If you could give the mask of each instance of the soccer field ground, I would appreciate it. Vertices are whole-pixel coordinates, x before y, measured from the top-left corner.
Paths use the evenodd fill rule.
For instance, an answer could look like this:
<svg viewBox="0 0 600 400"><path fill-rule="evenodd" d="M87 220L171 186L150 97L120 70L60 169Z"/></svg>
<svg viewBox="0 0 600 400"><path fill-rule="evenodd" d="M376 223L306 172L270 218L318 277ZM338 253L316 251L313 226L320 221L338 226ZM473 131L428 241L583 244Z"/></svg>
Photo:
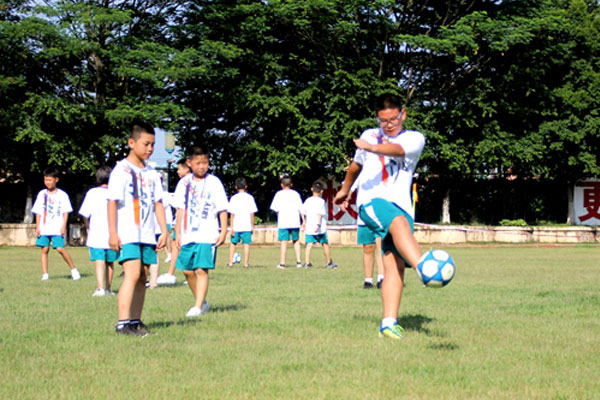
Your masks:
<svg viewBox="0 0 600 400"><path fill-rule="evenodd" d="M143 338L115 335L116 296L91 297L95 284L94 268L84 248L68 248L83 277L78 281L69 280L68 268L54 250L49 257L50 280L42 283L38 248L0 247L0 366L2 399L119 399L140 398L163 399L263 399L267 398L318 399L595 399L600 395L600 350L600 249L596 246L483 246L444 247L454 258L458 270L452 283L441 289L422 288L413 271L408 271L398 322L406 329L406 338L398 341L377 338L382 305L378 289L362 290L362 253L359 247L334 247L331 254L339 269L325 270L321 248L313 248L313 268L277 270L278 247L252 247L251 268L226 268L225 247L219 250L217 270L211 272L208 298L212 309L198 320L184 317L194 302L178 271L178 284L147 291L143 320L156 334ZM293 252L288 247L288 265L293 265ZM118 289L121 279L116 277L113 288Z"/></svg>

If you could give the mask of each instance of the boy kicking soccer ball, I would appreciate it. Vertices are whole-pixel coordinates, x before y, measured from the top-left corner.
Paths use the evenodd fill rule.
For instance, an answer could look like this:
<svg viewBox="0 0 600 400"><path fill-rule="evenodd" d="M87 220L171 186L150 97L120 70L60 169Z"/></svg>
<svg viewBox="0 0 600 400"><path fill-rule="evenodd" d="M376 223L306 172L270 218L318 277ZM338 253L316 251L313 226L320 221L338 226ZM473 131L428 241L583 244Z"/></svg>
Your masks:
<svg viewBox="0 0 600 400"><path fill-rule="evenodd" d="M354 142L357 148L354 158L347 171L345 180L340 191L335 195L334 203L343 205L347 202L352 184L358 178L359 184L357 202L359 206L359 215L369 229L377 236L382 236L382 249L384 253L384 277L381 287L383 310L383 317L379 330L380 336L398 339L403 338L403 329L396 321L402 294L405 266L416 268L421 255L418 243L413 235L413 222L414 214L411 198L412 177L425 143L425 138L420 132L402 129L407 114L399 98L390 94L379 96L376 102L376 116L380 127L367 130Z"/></svg>
<svg viewBox="0 0 600 400"><path fill-rule="evenodd" d="M180 250L175 267L182 270L187 279L188 284L195 298L195 305L187 312L186 317L197 317L208 312L209 306L205 300L208 289L209 279L208 271L215 268L217 248L225 242L227 231L227 212L228 202L224 187L218 177L208 173L209 165L209 155L207 151L199 147L192 147L187 162L193 172L178 181L174 196L174 203L177 209L176 224L176 245Z"/></svg>

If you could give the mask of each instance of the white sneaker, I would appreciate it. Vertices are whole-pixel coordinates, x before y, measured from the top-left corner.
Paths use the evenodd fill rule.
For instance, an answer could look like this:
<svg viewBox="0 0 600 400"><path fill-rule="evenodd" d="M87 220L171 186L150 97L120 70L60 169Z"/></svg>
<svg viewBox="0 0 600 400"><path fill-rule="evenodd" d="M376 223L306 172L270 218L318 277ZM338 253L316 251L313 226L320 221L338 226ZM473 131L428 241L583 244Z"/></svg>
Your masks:
<svg viewBox="0 0 600 400"><path fill-rule="evenodd" d="M189 308L191 309L187 312L186 317L197 317L201 315L202 313L201 309L195 306L191 308Z"/></svg>
<svg viewBox="0 0 600 400"><path fill-rule="evenodd" d="M100 288L98 288L93 292L92 297L101 297L106 295L107 294L105 290Z"/></svg>
<svg viewBox="0 0 600 400"><path fill-rule="evenodd" d="M205 300L201 308L201 315L205 314L209 311L210 307L209 302L208 304Z"/></svg>
<svg viewBox="0 0 600 400"><path fill-rule="evenodd" d="M44 281L48 280L49 278L49 274L45 273L47 274L43 274L41 280Z"/></svg>
<svg viewBox="0 0 600 400"><path fill-rule="evenodd" d="M71 270L71 275L73 280L78 280L82 277L81 276L78 270L76 268Z"/></svg>
<svg viewBox="0 0 600 400"><path fill-rule="evenodd" d="M177 277L168 273L165 273L160 275L157 279L157 284L160 285L173 285L176 283Z"/></svg>
<svg viewBox="0 0 600 400"><path fill-rule="evenodd" d="M105 290L105 295L108 295L113 296L117 294L117 293L111 290Z"/></svg>
<svg viewBox="0 0 600 400"><path fill-rule="evenodd" d="M164 262L167 263L171 261L171 253L168 253L166 258L165 258Z"/></svg>

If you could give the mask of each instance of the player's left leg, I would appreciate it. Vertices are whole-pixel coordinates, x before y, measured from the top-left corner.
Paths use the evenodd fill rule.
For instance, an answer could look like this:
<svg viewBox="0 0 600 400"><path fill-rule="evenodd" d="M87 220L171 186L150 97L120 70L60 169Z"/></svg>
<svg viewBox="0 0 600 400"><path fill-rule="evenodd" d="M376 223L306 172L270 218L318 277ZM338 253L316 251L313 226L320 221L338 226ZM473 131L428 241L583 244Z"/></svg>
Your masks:
<svg viewBox="0 0 600 400"><path fill-rule="evenodd" d="M297 266L301 267L302 266L301 257L301 244L299 240L295 240L293 245L296 258L297 262Z"/></svg>
<svg viewBox="0 0 600 400"><path fill-rule="evenodd" d="M71 270L75 269L75 267L71 257L67 250L63 247L57 247L56 249L59 254L61 254L61 255L63 259L67 264Z"/></svg>
<svg viewBox="0 0 600 400"><path fill-rule="evenodd" d="M249 265L249 260L250 246L249 244L245 244L243 245L244 249L244 267L248 267Z"/></svg>
<svg viewBox="0 0 600 400"><path fill-rule="evenodd" d="M196 298L195 307L201 308L205 301L209 283L209 279L208 270L199 268L194 271L196 277L195 282L196 280Z"/></svg>
<svg viewBox="0 0 600 400"><path fill-rule="evenodd" d="M311 243L306 243L305 252L305 265L308 269L312 265L310 261L310 255L313 245L312 241Z"/></svg>
<svg viewBox="0 0 600 400"><path fill-rule="evenodd" d="M130 312L130 320L141 320L142 311L145 299L146 288L145 284L147 279L146 270L147 265L144 265L144 267L140 268L140 273L136 282L135 282L132 300Z"/></svg>

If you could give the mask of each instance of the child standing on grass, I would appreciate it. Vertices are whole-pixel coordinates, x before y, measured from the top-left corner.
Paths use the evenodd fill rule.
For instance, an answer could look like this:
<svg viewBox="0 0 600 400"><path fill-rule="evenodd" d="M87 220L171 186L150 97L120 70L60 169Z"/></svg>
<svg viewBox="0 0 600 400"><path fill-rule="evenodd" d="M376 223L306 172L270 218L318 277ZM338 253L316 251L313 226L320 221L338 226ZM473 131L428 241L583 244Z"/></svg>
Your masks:
<svg viewBox="0 0 600 400"><path fill-rule="evenodd" d="M299 193L292 188L293 185L291 177L286 175L282 177L280 183L282 188L275 195L270 206L271 210L277 213L278 229L278 239L280 242L280 261L276 268L285 269L285 263L287 246L287 242L292 240L297 262L296 264L297 268L302 268L299 237L300 229L301 225L304 225L304 217L301 212L303 204Z"/></svg>
<svg viewBox="0 0 600 400"><path fill-rule="evenodd" d="M108 182L111 171L111 167L105 166L99 168L96 174L96 183L97 187L90 189L86 194L78 214L83 215L87 233L86 246L89 248L90 260L95 262L96 272L97 288L91 296L96 297L115 294L111 290L111 286L114 270L113 266L118 257L118 253L114 250L110 249L107 207L108 203Z"/></svg>
<svg viewBox="0 0 600 400"><path fill-rule="evenodd" d="M329 269L336 269L338 264L334 264L330 256L330 248L327 236L327 224L325 216L326 214L325 202L322 197L323 184L317 181L311 186L312 196L306 199L303 205L303 212L305 221L305 238L306 242L305 257L305 268L313 267L310 261L310 255L312 247L316 243L322 244L325 259L327 263L325 267Z"/></svg>
<svg viewBox="0 0 600 400"><path fill-rule="evenodd" d="M146 166L145 162L152 154L155 141L154 128L148 123L140 121L132 125L128 142L130 153L126 158L117 163L110 176L108 187L108 205L109 243L112 250L120 251L119 263L124 267L124 278L118 294L118 321L115 331L120 334L142 336L152 333L141 320L145 297L146 267L157 262L157 251L165 246L167 232L164 209L161 201L163 193L159 175L154 169ZM157 241L155 236L154 215L156 216L162 232Z"/></svg>
<svg viewBox="0 0 600 400"><path fill-rule="evenodd" d="M207 151L199 147L192 147L187 162L192 172L179 181L175 190L174 201L177 208L176 219L176 245L180 250L177 260L176 267L182 270L187 279L188 284L195 298L195 305L187 311L186 317L197 317L208 312L209 304L205 301L209 282L209 270L215 268L217 248L225 242L227 231L227 210L228 202L223 183L215 176L208 173L210 159Z"/></svg>
<svg viewBox="0 0 600 400"><path fill-rule="evenodd" d="M176 263L180 249L173 243L171 248L171 252L169 262L169 268L168 272L160 275L157 279L157 285L172 285L176 284L177 278L175 275ZM180 179L192 172L191 171L187 163L187 158L181 158L177 164L177 174ZM170 194L168 201L170 206L176 211L176 206L174 202L174 194ZM175 222L173 222L170 233L173 242L175 241L176 237L175 226Z"/></svg>
<svg viewBox="0 0 600 400"><path fill-rule="evenodd" d="M405 266L416 268L421 255L419 246L413 234L413 223L414 213L411 197L411 187L413 174L425 143L425 137L418 131L404 130L402 126L406 118L406 112L399 98L388 93L379 97L376 102L376 116L380 128L368 129L354 142L357 148L354 158L347 171L345 181L333 201L344 206L350 194L350 189L357 177L359 182L358 195L359 215L369 229L383 237L382 245L385 277L381 286L383 309L383 316L379 329L380 336L398 339L403 338L403 328L397 324L397 316L402 295Z"/></svg>
<svg viewBox="0 0 600 400"><path fill-rule="evenodd" d="M36 214L36 246L41 248L41 258L42 276L41 280L45 281L49 279L48 268L48 258L50 243L57 250L69 267L71 272L71 276L73 280L78 280L82 277L73 263L71 256L65 248L65 239L68 216L72 209L71 203L68 194L55 186L59 180L59 172L53 168L47 168L44 172L44 184L46 188L38 193L36 200L32 208L32 213Z"/></svg>
<svg viewBox="0 0 600 400"><path fill-rule="evenodd" d="M230 223L231 227L231 232L229 252L229 267L233 267L233 261L236 245L241 241L244 248L244 267L249 268L249 251L252 240L252 235L254 228L254 215L258 210L253 196L246 192L248 187L246 180L242 177L238 177L235 182L238 193L232 196L229 203L228 211L231 215Z"/></svg>

